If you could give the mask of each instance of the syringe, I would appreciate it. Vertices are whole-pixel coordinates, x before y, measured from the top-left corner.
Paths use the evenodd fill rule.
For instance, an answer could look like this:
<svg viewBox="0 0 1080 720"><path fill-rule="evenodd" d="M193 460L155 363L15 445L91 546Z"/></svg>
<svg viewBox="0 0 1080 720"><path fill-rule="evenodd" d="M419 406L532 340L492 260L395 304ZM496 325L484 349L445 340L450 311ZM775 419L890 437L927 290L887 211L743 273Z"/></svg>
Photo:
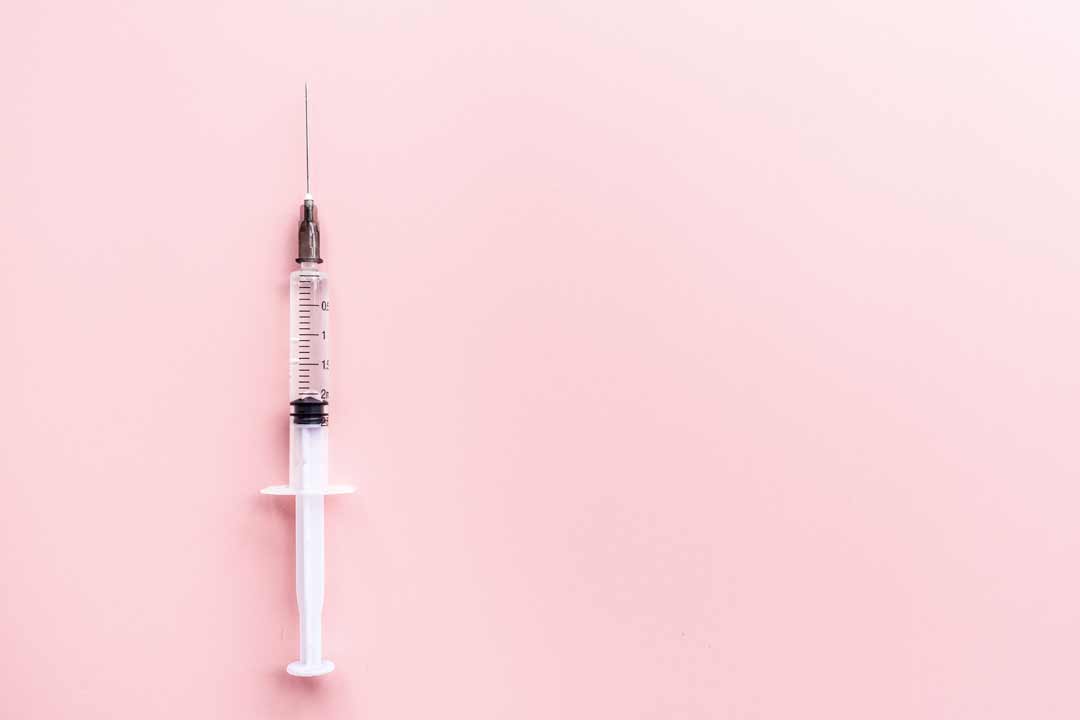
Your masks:
<svg viewBox="0 0 1080 720"><path fill-rule="evenodd" d="M334 669L334 663L322 657L322 614L324 587L324 496L355 492L349 485L330 485L328 479L328 416L330 359L329 354L329 299L327 274L317 268L322 262L317 209L310 191L310 157L308 137L308 98L305 84L305 140L306 188L299 225L297 262L300 268L290 274L289 375L290 423L289 484L263 488L263 494L296 496L296 589L300 620L300 659L286 666L289 674L308 677L326 674Z"/></svg>

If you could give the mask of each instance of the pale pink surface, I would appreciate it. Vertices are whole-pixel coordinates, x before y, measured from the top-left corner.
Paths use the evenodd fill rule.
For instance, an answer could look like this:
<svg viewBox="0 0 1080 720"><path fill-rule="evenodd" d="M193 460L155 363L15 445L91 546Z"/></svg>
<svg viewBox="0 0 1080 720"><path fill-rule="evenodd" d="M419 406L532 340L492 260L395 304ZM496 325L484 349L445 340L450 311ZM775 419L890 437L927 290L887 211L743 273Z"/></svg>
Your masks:
<svg viewBox="0 0 1080 720"><path fill-rule="evenodd" d="M1080 297L1080 97L1075 12L1067 4L883 3L822 3L406 3L12 3L5 8L1 280L7 307L3 349L0 718L584 718L1075 718L1080 715L1079 341ZM326 651L339 670L315 682L283 673L297 654L290 500L257 496L259 487L286 481L286 288L303 173L301 94L305 78L312 85L312 167L335 296L333 479L360 485L360 495L328 500Z"/></svg>

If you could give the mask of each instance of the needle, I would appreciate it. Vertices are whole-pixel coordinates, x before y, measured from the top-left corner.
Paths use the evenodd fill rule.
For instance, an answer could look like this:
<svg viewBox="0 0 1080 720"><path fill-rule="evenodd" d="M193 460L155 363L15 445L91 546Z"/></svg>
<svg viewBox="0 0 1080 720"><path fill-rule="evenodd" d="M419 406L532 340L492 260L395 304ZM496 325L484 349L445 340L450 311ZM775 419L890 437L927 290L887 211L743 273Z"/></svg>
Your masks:
<svg viewBox="0 0 1080 720"><path fill-rule="evenodd" d="M307 198L311 198L310 187L310 157L309 142L308 119L308 87L306 81L304 87L305 109L305 159L306 181L306 194Z"/></svg>
<svg viewBox="0 0 1080 720"><path fill-rule="evenodd" d="M305 169L306 189L302 209L302 215L299 226L297 263L321 263L318 220L316 207L310 189L310 155L308 109L308 86L306 81L304 85L305 145Z"/></svg>

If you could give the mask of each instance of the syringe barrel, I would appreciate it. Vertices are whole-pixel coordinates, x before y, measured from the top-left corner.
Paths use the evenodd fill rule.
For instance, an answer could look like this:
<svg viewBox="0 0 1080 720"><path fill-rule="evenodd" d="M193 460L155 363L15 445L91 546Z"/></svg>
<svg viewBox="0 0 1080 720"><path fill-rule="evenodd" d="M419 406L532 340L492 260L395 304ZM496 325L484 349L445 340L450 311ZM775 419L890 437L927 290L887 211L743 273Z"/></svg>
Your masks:
<svg viewBox="0 0 1080 720"><path fill-rule="evenodd" d="M327 486L329 375L329 293L326 273L317 270L313 263L302 263L300 269L290 274L290 340L289 355L290 377L290 486L309 489Z"/></svg>
<svg viewBox="0 0 1080 720"><path fill-rule="evenodd" d="M300 268L290 274L289 369L289 402L308 399L330 402L329 316L329 290L327 274L316 269L315 263L302 263Z"/></svg>

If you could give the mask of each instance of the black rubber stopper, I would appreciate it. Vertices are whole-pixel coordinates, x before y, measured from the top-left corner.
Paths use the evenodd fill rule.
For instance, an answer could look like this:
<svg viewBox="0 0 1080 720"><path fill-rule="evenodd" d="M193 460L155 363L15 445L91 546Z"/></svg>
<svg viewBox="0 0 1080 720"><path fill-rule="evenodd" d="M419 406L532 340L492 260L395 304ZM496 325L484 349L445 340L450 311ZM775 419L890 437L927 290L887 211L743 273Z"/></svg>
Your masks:
<svg viewBox="0 0 1080 720"><path fill-rule="evenodd" d="M289 403L293 410L290 414L293 419L294 424L309 425L327 425L328 415L326 411L327 402L313 398L302 398Z"/></svg>

